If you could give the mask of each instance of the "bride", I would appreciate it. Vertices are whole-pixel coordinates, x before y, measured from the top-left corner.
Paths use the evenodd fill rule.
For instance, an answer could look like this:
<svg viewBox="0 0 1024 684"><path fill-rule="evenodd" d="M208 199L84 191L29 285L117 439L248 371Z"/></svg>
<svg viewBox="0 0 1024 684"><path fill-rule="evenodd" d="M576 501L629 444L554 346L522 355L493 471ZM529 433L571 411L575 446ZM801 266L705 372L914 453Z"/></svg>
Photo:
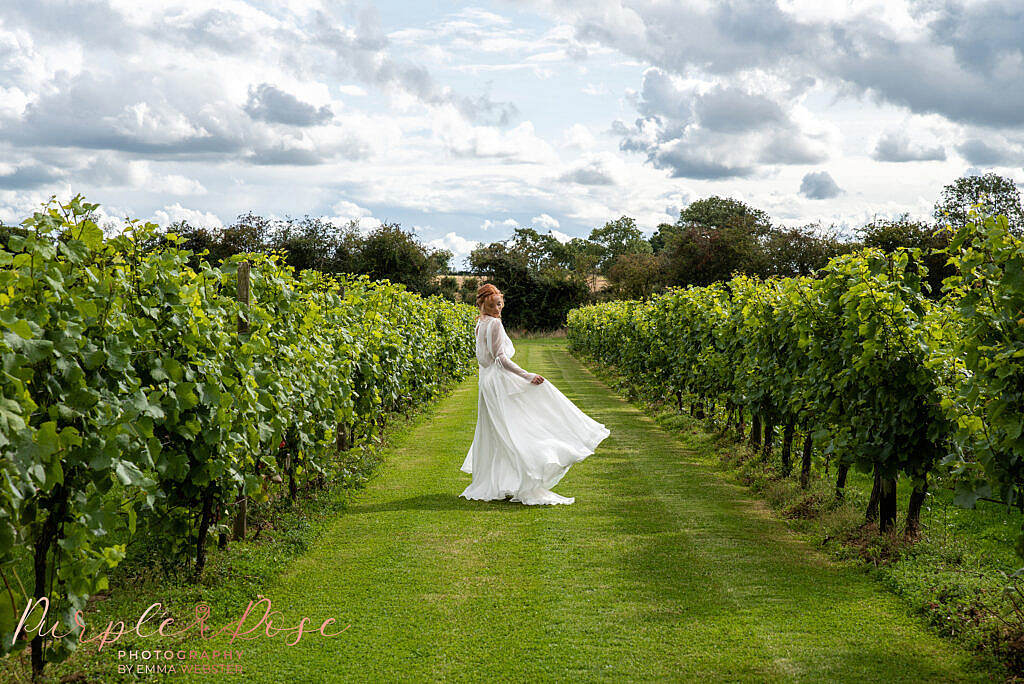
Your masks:
<svg viewBox="0 0 1024 684"><path fill-rule="evenodd" d="M468 499L483 500L507 499L529 505L544 504L572 504L576 498L562 496L549 490L565 475L571 465L586 458L611 431L585 414L541 375L525 371L511 360L515 350L505 331L500 316L504 303L503 295L493 284L487 283L478 288L477 303L480 310L476 325L476 354L479 366L478 416L473 440L461 470L474 476L460 496Z"/></svg>

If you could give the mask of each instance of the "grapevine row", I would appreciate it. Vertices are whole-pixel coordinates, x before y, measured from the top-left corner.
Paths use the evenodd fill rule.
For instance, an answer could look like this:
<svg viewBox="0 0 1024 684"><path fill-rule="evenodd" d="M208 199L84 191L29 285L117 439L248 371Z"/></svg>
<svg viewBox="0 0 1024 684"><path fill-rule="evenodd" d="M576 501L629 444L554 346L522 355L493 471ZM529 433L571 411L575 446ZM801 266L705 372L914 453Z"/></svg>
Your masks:
<svg viewBox="0 0 1024 684"><path fill-rule="evenodd" d="M49 205L11 232L0 250L0 574L0 653L25 647L10 637L29 597L48 597L68 625L90 595L107 588L107 572L126 556L124 540L143 527L168 550L188 554L201 572L210 531L231 514L235 500L266 498L266 478L287 476L294 495L295 477L344 477L345 454L363 449L379 432L387 414L424 402L472 369L473 307L409 293L401 286L360 277L329 278L310 270L297 275L274 256L240 255L218 265L189 266L191 253L178 248L172 235L165 246L146 252L157 226L131 221L122 233L109 239L90 217L96 206L77 197L66 205ZM77 631L46 646L46 660L60 660L75 643ZM249 271L249 302L239 301L239 270ZM43 668L42 639L35 637L32 650L33 669Z"/></svg>
<svg viewBox="0 0 1024 684"><path fill-rule="evenodd" d="M745 437L746 419L750 420L749 443L770 458L778 437L781 442L781 469L786 476L794 469L793 441L798 432L805 436L800 467L801 485L807 486L814 442L840 464L836 493L841 495L850 466L874 474L874 487L866 516L886 532L896 524L896 481L903 475L913 488L906 517L906 534L915 535L931 475L941 466L952 469L959 503L970 506L983 497L1024 509L1024 241L1009 231L1005 217L976 213L944 251L957 274L944 280L942 299L928 298L923 251L906 248L889 253L874 248L835 257L813 277L759 280L740 275L705 287L676 288L642 301L617 301L581 307L568 313L568 338L571 350L615 369L652 398L668 399L682 409L688 402L696 415L723 420Z"/></svg>

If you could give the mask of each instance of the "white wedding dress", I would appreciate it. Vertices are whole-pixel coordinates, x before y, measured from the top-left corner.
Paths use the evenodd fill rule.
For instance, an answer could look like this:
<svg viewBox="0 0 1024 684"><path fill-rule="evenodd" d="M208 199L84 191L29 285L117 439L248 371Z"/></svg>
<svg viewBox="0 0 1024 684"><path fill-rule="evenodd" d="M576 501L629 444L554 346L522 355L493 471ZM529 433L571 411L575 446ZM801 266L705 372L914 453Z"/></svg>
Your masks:
<svg viewBox="0 0 1024 684"><path fill-rule="evenodd" d="M476 354L479 366L478 416L473 441L460 470L473 475L473 480L459 496L476 500L500 500L511 494L511 501L529 505L544 504L572 504L576 498L562 496L549 490L565 475L571 465L586 458L611 433L608 429L582 412L548 380L536 385L531 383L536 374L525 371L510 360L515 351L500 319L485 315L478 320L476 327Z"/></svg>

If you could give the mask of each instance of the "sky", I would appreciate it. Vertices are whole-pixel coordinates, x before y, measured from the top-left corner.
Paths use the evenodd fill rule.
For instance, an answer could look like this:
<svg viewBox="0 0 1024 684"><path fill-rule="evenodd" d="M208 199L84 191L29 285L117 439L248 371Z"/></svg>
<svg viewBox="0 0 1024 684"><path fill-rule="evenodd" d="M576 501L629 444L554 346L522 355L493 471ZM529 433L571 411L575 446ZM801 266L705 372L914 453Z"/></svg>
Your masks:
<svg viewBox="0 0 1024 684"><path fill-rule="evenodd" d="M928 217L944 186L959 176L994 171L1024 185L1024 1L688 0L505 0L464 2L168 0L4 0L0 5L0 222L18 223L54 195L65 200L78 193L99 204L103 223L112 227L124 217L218 227L249 211L272 217L318 216L370 230L381 222L398 222L427 244L452 250L456 269L476 244L507 239L519 225L568 241L621 216L632 216L647 235L697 199L714 195L734 197L766 211L780 226L819 223L846 234L876 217Z"/></svg>

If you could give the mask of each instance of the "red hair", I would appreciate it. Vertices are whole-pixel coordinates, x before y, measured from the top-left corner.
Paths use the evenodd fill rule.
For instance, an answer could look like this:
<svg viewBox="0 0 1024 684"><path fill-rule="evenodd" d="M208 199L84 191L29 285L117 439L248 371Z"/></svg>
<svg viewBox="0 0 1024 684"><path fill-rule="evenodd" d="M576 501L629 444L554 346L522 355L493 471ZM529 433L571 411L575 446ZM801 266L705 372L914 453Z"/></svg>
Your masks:
<svg viewBox="0 0 1024 684"><path fill-rule="evenodd" d="M501 292L497 287L490 283L485 283L478 288L476 298L476 303L481 312L478 318L483 315L485 308L490 309L487 313L496 317L500 318L500 312L496 312L496 307L497 297L502 296Z"/></svg>

